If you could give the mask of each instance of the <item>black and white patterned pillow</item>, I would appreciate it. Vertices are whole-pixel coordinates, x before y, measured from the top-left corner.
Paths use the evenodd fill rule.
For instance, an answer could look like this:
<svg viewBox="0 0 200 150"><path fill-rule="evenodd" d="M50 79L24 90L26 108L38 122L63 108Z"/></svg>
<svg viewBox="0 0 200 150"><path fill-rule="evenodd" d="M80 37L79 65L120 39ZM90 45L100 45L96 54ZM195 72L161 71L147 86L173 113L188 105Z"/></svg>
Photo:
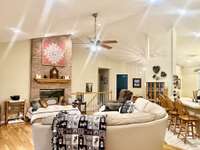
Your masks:
<svg viewBox="0 0 200 150"><path fill-rule="evenodd" d="M130 100L128 101L127 101L120 107L119 112L122 113L130 113L134 112L134 103Z"/></svg>

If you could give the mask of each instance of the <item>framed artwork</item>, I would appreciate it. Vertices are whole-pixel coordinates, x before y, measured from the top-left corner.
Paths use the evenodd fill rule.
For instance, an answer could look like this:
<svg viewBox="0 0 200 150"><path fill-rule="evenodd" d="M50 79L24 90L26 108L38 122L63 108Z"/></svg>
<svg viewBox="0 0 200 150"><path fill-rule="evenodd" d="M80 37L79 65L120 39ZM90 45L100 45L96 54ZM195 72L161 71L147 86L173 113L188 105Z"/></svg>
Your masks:
<svg viewBox="0 0 200 150"><path fill-rule="evenodd" d="M92 92L93 90L93 83L86 83L86 92Z"/></svg>
<svg viewBox="0 0 200 150"><path fill-rule="evenodd" d="M42 53L42 65L59 66L65 66L65 55L66 49L65 40L63 38L57 37L46 37L48 38L43 38L42 43L41 49Z"/></svg>
<svg viewBox="0 0 200 150"><path fill-rule="evenodd" d="M141 88L141 81L142 83L141 79L142 78L133 78L133 88Z"/></svg>

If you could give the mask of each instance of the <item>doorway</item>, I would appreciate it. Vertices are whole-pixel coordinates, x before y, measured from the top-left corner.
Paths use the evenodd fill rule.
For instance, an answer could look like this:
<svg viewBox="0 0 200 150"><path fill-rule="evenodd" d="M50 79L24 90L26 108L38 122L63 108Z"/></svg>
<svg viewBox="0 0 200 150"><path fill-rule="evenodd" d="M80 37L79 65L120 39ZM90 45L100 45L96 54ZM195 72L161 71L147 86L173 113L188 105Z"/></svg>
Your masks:
<svg viewBox="0 0 200 150"><path fill-rule="evenodd" d="M116 90L117 94L116 92L117 98L118 99L120 91L123 89L128 89L128 74L117 74L116 83L117 87L116 85Z"/></svg>
<svg viewBox="0 0 200 150"><path fill-rule="evenodd" d="M105 68L99 68L98 71L98 92L100 92L99 95L98 99L98 103L101 105L106 104L104 103L108 100L109 96L109 92L108 94L109 90L109 69Z"/></svg>

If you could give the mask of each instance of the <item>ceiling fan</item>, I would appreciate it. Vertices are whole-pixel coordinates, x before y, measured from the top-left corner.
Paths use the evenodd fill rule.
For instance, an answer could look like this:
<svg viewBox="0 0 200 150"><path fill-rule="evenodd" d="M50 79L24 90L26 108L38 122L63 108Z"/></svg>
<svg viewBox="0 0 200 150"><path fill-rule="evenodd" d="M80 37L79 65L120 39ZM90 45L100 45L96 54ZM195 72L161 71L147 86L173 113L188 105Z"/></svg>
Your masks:
<svg viewBox="0 0 200 150"><path fill-rule="evenodd" d="M87 43L72 43L75 44L87 44L91 45L91 46L96 48L98 47L102 47L106 49L112 49L112 46L108 45L109 44L119 43L118 42L117 40L102 40L98 39L97 34L97 21L98 13L93 13L92 16L94 19L94 36L93 38L89 38L89 42Z"/></svg>

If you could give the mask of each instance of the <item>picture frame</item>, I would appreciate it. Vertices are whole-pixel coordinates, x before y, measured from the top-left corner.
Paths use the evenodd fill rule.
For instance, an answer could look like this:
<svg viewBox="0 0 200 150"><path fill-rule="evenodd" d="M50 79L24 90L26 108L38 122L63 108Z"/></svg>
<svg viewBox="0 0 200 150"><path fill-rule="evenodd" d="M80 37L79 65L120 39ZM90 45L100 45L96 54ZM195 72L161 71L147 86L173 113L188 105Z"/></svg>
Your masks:
<svg viewBox="0 0 200 150"><path fill-rule="evenodd" d="M140 78L133 78L133 88L141 88L142 86L142 79Z"/></svg>
<svg viewBox="0 0 200 150"><path fill-rule="evenodd" d="M86 93L90 93L93 92L93 83L86 83L86 91L85 89Z"/></svg>
<svg viewBox="0 0 200 150"><path fill-rule="evenodd" d="M41 52L42 53L41 56L42 65L49 66L63 67L65 66L66 44L65 45L66 41L61 37L46 37L42 39Z"/></svg>

